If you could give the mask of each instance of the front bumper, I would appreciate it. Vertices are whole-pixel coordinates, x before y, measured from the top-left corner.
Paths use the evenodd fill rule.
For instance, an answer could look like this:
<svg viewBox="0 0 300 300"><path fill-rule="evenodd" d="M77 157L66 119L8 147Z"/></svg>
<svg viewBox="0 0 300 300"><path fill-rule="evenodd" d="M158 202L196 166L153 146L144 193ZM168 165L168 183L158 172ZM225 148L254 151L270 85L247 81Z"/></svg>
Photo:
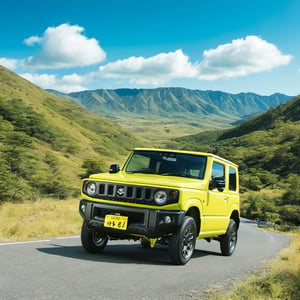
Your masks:
<svg viewBox="0 0 300 300"><path fill-rule="evenodd" d="M136 235L143 236L150 238L158 238L175 232L178 227L182 224L185 215L185 211L176 211L142 208L127 206L107 204L83 200L80 201L79 209L80 213L87 225L92 230L98 230L116 238L125 238ZM104 227L104 219L107 214L119 215L128 217L128 226L126 230L112 229L113 228Z"/></svg>

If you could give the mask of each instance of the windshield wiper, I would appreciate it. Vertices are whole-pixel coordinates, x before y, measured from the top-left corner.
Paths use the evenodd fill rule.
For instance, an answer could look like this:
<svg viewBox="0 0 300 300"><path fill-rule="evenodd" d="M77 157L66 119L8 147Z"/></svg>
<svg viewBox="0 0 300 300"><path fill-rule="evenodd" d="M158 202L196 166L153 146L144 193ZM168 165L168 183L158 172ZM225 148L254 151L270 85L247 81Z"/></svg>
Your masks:
<svg viewBox="0 0 300 300"><path fill-rule="evenodd" d="M157 174L151 169L140 169L142 170L131 171L127 171L127 173L132 173L132 174L136 173L149 174Z"/></svg>
<svg viewBox="0 0 300 300"><path fill-rule="evenodd" d="M166 176L175 176L182 177L195 178L195 177L189 174L179 173L163 173L159 175Z"/></svg>

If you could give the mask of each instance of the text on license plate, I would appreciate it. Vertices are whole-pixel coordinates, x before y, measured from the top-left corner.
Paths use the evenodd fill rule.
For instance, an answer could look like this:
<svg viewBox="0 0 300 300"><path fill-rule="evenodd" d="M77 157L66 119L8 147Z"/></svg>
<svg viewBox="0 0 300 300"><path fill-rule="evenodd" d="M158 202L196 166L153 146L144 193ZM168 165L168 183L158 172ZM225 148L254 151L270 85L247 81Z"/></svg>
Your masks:
<svg viewBox="0 0 300 300"><path fill-rule="evenodd" d="M128 218L127 216L111 215L106 215L105 218L104 222L104 226L107 227L123 230L126 230L127 228Z"/></svg>

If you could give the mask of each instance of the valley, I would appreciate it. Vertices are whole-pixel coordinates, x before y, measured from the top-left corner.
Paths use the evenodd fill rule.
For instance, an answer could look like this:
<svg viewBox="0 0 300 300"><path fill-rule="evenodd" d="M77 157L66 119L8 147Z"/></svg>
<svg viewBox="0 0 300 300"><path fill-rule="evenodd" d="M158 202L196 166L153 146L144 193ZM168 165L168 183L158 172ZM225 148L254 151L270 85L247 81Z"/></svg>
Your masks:
<svg viewBox="0 0 300 300"><path fill-rule="evenodd" d="M155 89L132 89L100 90L87 91L65 94L55 91L51 92L79 105L86 109L110 120L128 130L141 138L145 138L155 145L160 145L170 139L197 133L208 130L221 129L228 128L237 123L242 122L254 115L265 111L289 100L293 97L281 94L274 94L270 96L261 96L256 94L250 93L231 94L218 91L208 91L192 90L181 88L157 88Z"/></svg>

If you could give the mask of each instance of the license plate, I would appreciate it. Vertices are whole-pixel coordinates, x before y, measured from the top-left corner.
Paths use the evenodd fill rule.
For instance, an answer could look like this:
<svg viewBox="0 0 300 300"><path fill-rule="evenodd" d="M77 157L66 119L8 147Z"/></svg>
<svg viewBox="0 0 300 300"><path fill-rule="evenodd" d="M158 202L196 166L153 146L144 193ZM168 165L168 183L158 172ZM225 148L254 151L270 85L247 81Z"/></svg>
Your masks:
<svg viewBox="0 0 300 300"><path fill-rule="evenodd" d="M116 229L125 230L127 229L128 218L127 216L111 215L106 215L105 218L104 222L104 226L107 227Z"/></svg>

